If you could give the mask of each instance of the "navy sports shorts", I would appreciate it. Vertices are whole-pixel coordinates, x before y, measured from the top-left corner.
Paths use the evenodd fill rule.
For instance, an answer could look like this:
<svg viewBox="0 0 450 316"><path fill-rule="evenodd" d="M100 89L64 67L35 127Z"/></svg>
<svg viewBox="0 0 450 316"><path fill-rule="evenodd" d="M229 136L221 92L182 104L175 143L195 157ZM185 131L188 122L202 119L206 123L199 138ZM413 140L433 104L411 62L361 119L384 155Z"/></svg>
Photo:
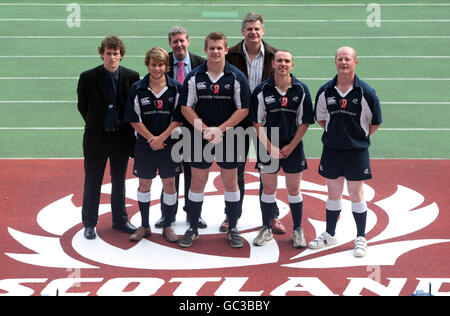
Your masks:
<svg viewBox="0 0 450 316"><path fill-rule="evenodd" d="M182 166L181 162L178 163L173 161L171 157L171 145L161 150L153 151L146 142L139 141L136 143L135 150L134 165L133 174L137 177L145 179L154 179L158 173L162 179L174 177L182 172Z"/></svg>
<svg viewBox="0 0 450 316"><path fill-rule="evenodd" d="M287 158L277 159L272 158L266 162L261 158L258 151L256 168L262 173L277 173L282 168L284 172L289 174L298 173L303 171L307 169L307 163L303 147L303 142L300 142L299 144ZM269 155L267 152L266 152L265 161ZM264 146L261 144L259 144L259 146ZM265 147L258 147L263 149Z"/></svg>
<svg viewBox="0 0 450 316"><path fill-rule="evenodd" d="M372 178L369 153L368 149L335 150L328 147L323 147L323 149L319 167L319 174L328 179L336 179L342 176L351 181L360 181L367 180Z"/></svg>
<svg viewBox="0 0 450 316"><path fill-rule="evenodd" d="M239 149L238 148L237 136L234 136L234 142L228 142L223 134L223 141L215 146L202 138L201 145L199 140L194 141L193 136L190 142L190 153L183 149L184 161L190 166L199 169L206 169L210 168L215 158L217 165L224 169L233 169L245 164L245 142L242 142L243 148Z"/></svg>

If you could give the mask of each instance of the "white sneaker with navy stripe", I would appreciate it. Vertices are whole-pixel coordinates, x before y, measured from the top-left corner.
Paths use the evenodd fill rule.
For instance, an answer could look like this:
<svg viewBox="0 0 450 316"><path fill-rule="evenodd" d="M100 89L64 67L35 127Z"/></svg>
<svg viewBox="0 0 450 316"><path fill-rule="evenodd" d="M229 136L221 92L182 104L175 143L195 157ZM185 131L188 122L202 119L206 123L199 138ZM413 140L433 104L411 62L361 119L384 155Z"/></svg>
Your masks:
<svg viewBox="0 0 450 316"><path fill-rule="evenodd" d="M308 248L313 249L320 249L329 246L336 245L337 243L337 239L326 232L324 232L314 240L312 241L308 244Z"/></svg>

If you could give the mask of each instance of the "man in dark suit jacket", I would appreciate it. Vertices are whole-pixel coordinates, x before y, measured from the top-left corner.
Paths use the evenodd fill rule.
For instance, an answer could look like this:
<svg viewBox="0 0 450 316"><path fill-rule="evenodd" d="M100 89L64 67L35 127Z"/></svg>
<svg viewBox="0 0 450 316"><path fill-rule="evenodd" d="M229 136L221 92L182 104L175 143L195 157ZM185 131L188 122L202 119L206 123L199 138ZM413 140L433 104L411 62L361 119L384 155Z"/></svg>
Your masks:
<svg viewBox="0 0 450 316"><path fill-rule="evenodd" d="M113 228L128 233L133 233L136 228L129 223L125 205L125 179L129 156L133 155L136 137L132 128L128 123L123 123L125 106L130 86L141 78L138 73L119 65L125 53L125 47L122 41L116 36L109 36L104 39L99 49L104 64L84 72L80 76L77 89L78 99L78 109L85 122L85 130L83 138L84 166L85 174L84 191L82 211L82 218L85 229L84 236L88 239L94 239L96 234L94 229L97 223L101 189L106 164L109 157L112 182L111 203Z"/></svg>
<svg viewBox="0 0 450 316"><path fill-rule="evenodd" d="M188 74L191 71L203 63L206 60L202 57L189 52L190 41L187 29L182 26L175 26L170 29L168 34L169 44L172 50L169 54L169 59L170 65L169 70L167 73L170 77L178 81L182 84L184 83L184 79ZM183 163L184 184L185 194L189 191L191 176L190 168L187 164ZM164 218L159 219L155 225L157 228L161 228L164 222ZM199 228L206 228L207 226L203 219L199 218ZM176 184L177 194L179 191L179 176L176 176ZM183 125L189 124L183 117ZM180 69L178 62L182 62L183 68ZM176 211L178 207L178 203L177 201ZM174 217L171 221L175 221Z"/></svg>

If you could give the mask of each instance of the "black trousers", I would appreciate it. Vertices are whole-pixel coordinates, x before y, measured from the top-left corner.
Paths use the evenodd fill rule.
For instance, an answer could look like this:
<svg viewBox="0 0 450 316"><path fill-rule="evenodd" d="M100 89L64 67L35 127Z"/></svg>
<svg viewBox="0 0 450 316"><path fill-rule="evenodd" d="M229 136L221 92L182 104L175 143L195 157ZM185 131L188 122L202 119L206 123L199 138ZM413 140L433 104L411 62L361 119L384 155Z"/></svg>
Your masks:
<svg viewBox="0 0 450 316"><path fill-rule="evenodd" d="M122 225L128 221L125 205L125 181L127 168L129 157L128 152L125 147L120 145L120 142L114 132L109 134L104 134L96 154L85 157L84 164L85 175L84 190L82 212L82 219L84 227L95 227L98 221L99 206L102 182L108 158L110 162L110 172L112 185L111 196L111 204L113 225Z"/></svg>

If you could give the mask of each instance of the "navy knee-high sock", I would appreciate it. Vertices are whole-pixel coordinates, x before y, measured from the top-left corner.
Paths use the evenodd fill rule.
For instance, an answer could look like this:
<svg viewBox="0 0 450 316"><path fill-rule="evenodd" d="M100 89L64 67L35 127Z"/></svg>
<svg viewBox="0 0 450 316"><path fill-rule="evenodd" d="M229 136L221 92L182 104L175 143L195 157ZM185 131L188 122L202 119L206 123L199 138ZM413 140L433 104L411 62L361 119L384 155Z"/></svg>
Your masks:
<svg viewBox="0 0 450 316"><path fill-rule="evenodd" d="M262 210L263 226L264 226L268 228L271 228L271 223L273 216L273 210L275 206L276 196L276 194L270 195L263 193L262 192L260 200L261 212Z"/></svg>
<svg viewBox="0 0 450 316"><path fill-rule="evenodd" d="M228 231L231 231L231 229L236 228L238 219L239 217L240 195L240 191L232 192L226 192L225 190L224 195L225 203L226 207L225 209L227 217L229 221L229 226Z"/></svg>
<svg viewBox="0 0 450 316"><path fill-rule="evenodd" d="M172 194L168 194L164 192L163 193L163 200L161 205L162 213L162 214L164 218L164 223L163 228L166 228L171 226L171 222L175 215L177 198L177 193Z"/></svg>
<svg viewBox="0 0 450 316"><path fill-rule="evenodd" d="M354 217L357 228L357 237L365 237L366 224L367 220L367 206L365 201L361 201L363 202L356 202L352 203L352 209L353 217Z"/></svg>
<svg viewBox="0 0 450 316"><path fill-rule="evenodd" d="M190 191L189 190L188 197L186 200L186 211L187 211L190 224L190 228L194 229L196 232L198 228L198 222L201 214L203 202L203 197L204 197L203 193L194 193Z"/></svg>
<svg viewBox="0 0 450 316"><path fill-rule="evenodd" d="M294 196L288 195L288 200L290 205L291 213L293 221L293 229L295 230L301 227L302 221L303 203L303 199L301 194L297 195L299 196Z"/></svg>
<svg viewBox="0 0 450 316"><path fill-rule="evenodd" d="M340 199L339 201L327 200L326 219L326 232L333 236L335 235L335 232L339 216L341 212L342 206L342 202Z"/></svg>
<svg viewBox="0 0 450 316"><path fill-rule="evenodd" d="M150 227L149 222L149 213L151 196L150 192L140 192L138 189L138 203L141 216L141 220L143 228L148 228Z"/></svg>

